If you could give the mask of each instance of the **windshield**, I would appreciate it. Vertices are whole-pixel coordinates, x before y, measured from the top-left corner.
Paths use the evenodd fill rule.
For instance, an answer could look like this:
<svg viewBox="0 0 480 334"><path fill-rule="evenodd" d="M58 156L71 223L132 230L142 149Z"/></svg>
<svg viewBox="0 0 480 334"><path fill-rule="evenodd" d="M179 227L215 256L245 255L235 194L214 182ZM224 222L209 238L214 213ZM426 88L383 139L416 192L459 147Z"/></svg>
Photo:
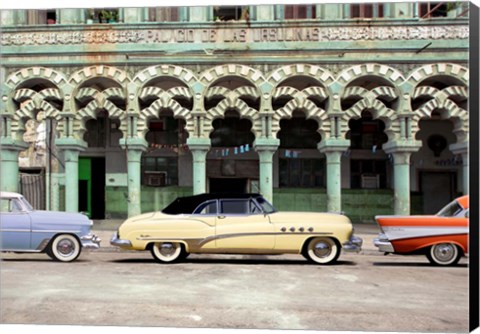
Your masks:
<svg viewBox="0 0 480 334"><path fill-rule="evenodd" d="M453 217L459 214L464 209L456 202L458 201L453 201L440 210L437 214L438 216L445 217Z"/></svg>
<svg viewBox="0 0 480 334"><path fill-rule="evenodd" d="M261 206L264 212L264 213L268 214L273 213L277 211L273 206L273 205L268 202L267 200L262 197L257 197L256 199L257 203Z"/></svg>

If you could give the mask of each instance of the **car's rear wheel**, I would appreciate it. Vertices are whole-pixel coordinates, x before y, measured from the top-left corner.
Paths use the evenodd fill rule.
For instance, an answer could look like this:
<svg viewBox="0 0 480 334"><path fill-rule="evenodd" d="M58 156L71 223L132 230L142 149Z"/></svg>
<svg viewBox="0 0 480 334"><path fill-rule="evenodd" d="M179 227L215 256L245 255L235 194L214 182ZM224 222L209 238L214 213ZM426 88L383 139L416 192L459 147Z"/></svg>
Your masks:
<svg viewBox="0 0 480 334"><path fill-rule="evenodd" d="M335 262L338 258L340 254L340 248L337 243L333 239L324 237L326 238L314 238L309 241L303 253L306 258L311 261L320 264L331 264Z"/></svg>
<svg viewBox="0 0 480 334"><path fill-rule="evenodd" d="M55 260L63 262L69 262L73 261L80 255L81 251L81 246L77 238L71 235L67 234L62 234L55 237L50 246L50 248L46 253Z"/></svg>
<svg viewBox="0 0 480 334"><path fill-rule="evenodd" d="M163 263L169 263L177 261L186 258L186 253L182 244L178 243L170 242L157 242L159 243L154 243L151 249L151 253L156 260Z"/></svg>
<svg viewBox="0 0 480 334"><path fill-rule="evenodd" d="M453 265L457 263L460 259L462 255L461 251L459 249L455 244L451 243L442 243L438 244L432 245L426 255L429 260L432 264L443 266Z"/></svg>

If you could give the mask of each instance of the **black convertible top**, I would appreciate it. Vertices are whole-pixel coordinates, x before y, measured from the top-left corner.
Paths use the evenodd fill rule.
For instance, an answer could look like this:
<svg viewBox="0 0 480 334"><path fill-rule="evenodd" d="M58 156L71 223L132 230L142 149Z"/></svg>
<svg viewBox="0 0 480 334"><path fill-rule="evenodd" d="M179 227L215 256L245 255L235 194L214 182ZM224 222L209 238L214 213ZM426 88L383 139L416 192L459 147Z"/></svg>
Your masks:
<svg viewBox="0 0 480 334"><path fill-rule="evenodd" d="M221 199L237 199L254 198L261 197L261 195L257 193L207 193L203 194L195 195L193 196L179 197L161 211L166 214L190 214L202 203L208 200Z"/></svg>

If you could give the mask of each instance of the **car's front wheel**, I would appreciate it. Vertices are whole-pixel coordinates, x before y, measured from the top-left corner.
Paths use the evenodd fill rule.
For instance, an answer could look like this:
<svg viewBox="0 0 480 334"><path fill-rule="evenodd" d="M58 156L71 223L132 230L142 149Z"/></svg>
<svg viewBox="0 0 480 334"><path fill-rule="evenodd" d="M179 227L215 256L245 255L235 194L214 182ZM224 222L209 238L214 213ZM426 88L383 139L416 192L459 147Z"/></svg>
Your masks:
<svg viewBox="0 0 480 334"><path fill-rule="evenodd" d="M451 243L442 243L438 244L432 245L426 255L429 260L432 264L444 266L453 265L457 263L460 259L462 255L461 251L459 249L455 244Z"/></svg>
<svg viewBox="0 0 480 334"><path fill-rule="evenodd" d="M49 250L47 250L47 253L52 259L63 262L69 262L73 261L80 255L81 251L81 247L80 243L77 238L71 235L67 234L62 234L55 237L50 246Z"/></svg>
<svg viewBox="0 0 480 334"><path fill-rule="evenodd" d="M154 243L151 249L151 253L156 260L163 263L169 263L177 261L186 258L187 254L184 249L183 245L179 243L169 242L157 242L159 243Z"/></svg>
<svg viewBox="0 0 480 334"><path fill-rule="evenodd" d="M333 239L329 238L312 238L308 243L303 253L304 256L309 260L319 264L330 264L335 262L338 258L340 254L340 248L338 244Z"/></svg>

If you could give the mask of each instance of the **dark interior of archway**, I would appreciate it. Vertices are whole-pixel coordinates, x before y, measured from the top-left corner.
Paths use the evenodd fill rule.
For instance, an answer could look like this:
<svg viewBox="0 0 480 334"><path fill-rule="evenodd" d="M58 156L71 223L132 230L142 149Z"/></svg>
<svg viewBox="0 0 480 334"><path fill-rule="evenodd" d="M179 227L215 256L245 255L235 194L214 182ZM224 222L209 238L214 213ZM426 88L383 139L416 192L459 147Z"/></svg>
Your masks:
<svg viewBox="0 0 480 334"><path fill-rule="evenodd" d="M252 132L251 133L252 124L250 120L244 118L240 118L239 113L233 110L229 110L225 113L225 117L214 120L212 124L214 129L210 136L212 147L234 147L248 144L252 145L255 138Z"/></svg>

